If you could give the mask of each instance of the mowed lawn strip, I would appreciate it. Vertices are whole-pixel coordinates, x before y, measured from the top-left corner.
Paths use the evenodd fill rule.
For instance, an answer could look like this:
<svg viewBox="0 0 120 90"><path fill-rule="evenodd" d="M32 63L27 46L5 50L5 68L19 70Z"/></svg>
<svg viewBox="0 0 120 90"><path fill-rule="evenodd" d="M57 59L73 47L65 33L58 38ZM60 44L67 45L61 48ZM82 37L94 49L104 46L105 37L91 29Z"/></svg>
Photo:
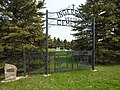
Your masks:
<svg viewBox="0 0 120 90"><path fill-rule="evenodd" d="M43 77L45 76L39 74L30 76L25 79L21 79L13 82L1 83L0 84L0 90L120 90L120 65L113 65L109 66L96 66L97 72L94 72L89 69L87 70L73 70L66 72L62 72L52 73L51 76L47 77Z"/></svg>

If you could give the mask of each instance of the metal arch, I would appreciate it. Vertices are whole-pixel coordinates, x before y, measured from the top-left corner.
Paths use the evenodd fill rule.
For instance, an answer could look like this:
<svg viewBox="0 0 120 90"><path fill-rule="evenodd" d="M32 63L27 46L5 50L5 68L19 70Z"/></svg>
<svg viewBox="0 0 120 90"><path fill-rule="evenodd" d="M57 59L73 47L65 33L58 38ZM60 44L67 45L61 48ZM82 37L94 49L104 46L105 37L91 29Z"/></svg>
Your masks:
<svg viewBox="0 0 120 90"><path fill-rule="evenodd" d="M48 13L50 14L54 14L59 12L48 12L48 11L47 9L46 11L46 68L45 66L46 72L45 73L47 76L48 72L48 66L49 68L48 63L49 62L48 58L49 60L48 55L48 25L53 25L48 23L48 19L51 19L48 17ZM92 70L94 70L95 64L95 19L94 17L93 24L93 47L92 60L93 58L92 63ZM80 12L79 13L81 14L78 14L78 18L80 16L81 19L85 21L87 21L83 18L82 18L84 14ZM73 9L68 9L71 10L75 10L73 5ZM69 10L67 9L64 9L61 11L65 10ZM62 15L63 18L65 15ZM57 26L61 26L63 25L59 25ZM68 15L70 14L65 14ZM74 15L73 13L72 15ZM77 15L77 14L76 13L76 15ZM81 17L81 15L82 15L82 16ZM59 18L59 17L58 16L58 18Z"/></svg>

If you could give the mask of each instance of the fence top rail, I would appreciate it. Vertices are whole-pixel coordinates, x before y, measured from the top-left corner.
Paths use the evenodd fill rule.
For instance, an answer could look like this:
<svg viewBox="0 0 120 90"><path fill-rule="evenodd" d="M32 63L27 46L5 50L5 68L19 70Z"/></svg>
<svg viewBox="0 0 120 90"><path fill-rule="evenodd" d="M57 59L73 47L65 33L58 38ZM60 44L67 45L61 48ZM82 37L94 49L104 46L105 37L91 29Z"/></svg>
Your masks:
<svg viewBox="0 0 120 90"><path fill-rule="evenodd" d="M49 56L59 56L57 55L61 56L74 55L92 55L92 51L56 51L54 52L49 52Z"/></svg>

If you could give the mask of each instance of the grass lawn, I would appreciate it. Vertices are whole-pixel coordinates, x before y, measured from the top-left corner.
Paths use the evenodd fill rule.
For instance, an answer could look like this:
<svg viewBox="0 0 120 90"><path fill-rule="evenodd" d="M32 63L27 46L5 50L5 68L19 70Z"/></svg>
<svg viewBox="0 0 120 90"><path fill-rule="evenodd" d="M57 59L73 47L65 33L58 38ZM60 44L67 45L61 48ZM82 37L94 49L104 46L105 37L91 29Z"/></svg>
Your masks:
<svg viewBox="0 0 120 90"><path fill-rule="evenodd" d="M66 72L62 72L52 73L51 76L47 77L43 77L45 76L39 74L30 76L25 79L21 79L13 82L1 83L0 84L0 90L120 90L120 65L112 65L110 66L96 66L97 72L94 72L90 70L75 70Z"/></svg>

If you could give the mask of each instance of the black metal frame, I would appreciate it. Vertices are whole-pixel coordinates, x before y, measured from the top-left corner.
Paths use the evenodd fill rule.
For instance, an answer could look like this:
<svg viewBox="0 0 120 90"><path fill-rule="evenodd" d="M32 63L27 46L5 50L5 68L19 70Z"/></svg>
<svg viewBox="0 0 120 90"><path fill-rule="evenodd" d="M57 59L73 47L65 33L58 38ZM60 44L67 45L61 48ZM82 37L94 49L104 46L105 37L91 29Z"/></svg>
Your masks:
<svg viewBox="0 0 120 90"><path fill-rule="evenodd" d="M52 19L53 18L49 18L48 15L49 13L47 9L46 12L46 50L45 59L46 57L45 62L45 74L48 75L49 73L49 66L50 68L49 63L49 58L48 45L48 28L49 22L48 24L48 19ZM92 66L92 70L95 70L95 58L96 60L95 55L95 17L93 17L93 20L92 25L93 23L92 30L93 43L92 46L93 44L92 53L92 61L91 59L92 63L91 61ZM23 52L24 66L24 76L26 76L26 55L24 51ZM72 61L73 63L73 57L74 59L73 54L78 53L76 52L73 53L72 51ZM72 63L72 70L74 68L74 64ZM55 13L59 13L57 12L49 12L55 14ZM73 8L74 10L74 6L73 4ZM79 14L81 15L83 14ZM79 16L81 17L83 16ZM62 26L61 24L60 26ZM71 8L71 10L72 10L72 9ZM60 20L60 19L59 18L59 20ZM54 54L55 54L55 53L54 52ZM75 55L74 54L74 56L75 56ZM78 58L78 55L77 56Z"/></svg>
<svg viewBox="0 0 120 90"><path fill-rule="evenodd" d="M49 60L48 55L48 19L52 19L48 17L48 13L49 13L47 9L46 11L46 74L45 72L46 76L48 73L48 69L47 71L48 67L48 60L49 62L48 58ZM93 36L92 34L93 39L93 43L92 56L92 70L96 69L95 68L95 58L96 60L95 55L95 47L96 49L95 45L96 41L95 43L95 17L93 17L93 25L92 32ZM57 12L50 12L54 14L55 13ZM74 10L74 6L73 4L73 8ZM82 16L81 15L81 17L82 17ZM60 24L60 26L61 26L61 25Z"/></svg>
<svg viewBox="0 0 120 90"><path fill-rule="evenodd" d="M54 72L60 71L66 71L76 69L86 69L90 67L91 65L91 63L92 51L58 51L54 52L49 52L49 60L51 61L52 56L54 59ZM53 72L52 70L49 72Z"/></svg>

